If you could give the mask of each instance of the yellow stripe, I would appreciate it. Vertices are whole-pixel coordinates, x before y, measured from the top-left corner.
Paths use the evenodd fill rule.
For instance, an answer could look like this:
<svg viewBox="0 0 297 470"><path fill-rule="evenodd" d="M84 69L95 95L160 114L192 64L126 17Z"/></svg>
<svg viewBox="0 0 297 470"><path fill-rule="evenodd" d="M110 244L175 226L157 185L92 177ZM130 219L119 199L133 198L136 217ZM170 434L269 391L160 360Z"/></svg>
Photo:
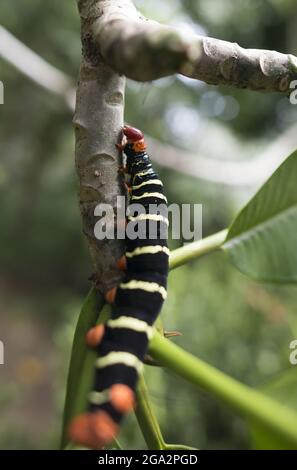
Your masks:
<svg viewBox="0 0 297 470"><path fill-rule="evenodd" d="M132 221L150 220L157 221L162 221L166 224L169 225L169 223L168 219L161 215L157 214L141 214L135 217L129 216L128 219Z"/></svg>
<svg viewBox="0 0 297 470"><path fill-rule="evenodd" d="M146 322L133 317L123 316L120 317L116 319L110 320L107 323L108 326L112 328L126 328L135 331L139 332L146 333L149 339L152 337L153 331L152 327L147 324Z"/></svg>
<svg viewBox="0 0 297 470"><path fill-rule="evenodd" d="M158 185L163 186L162 182L158 179L153 179L145 181L138 185L134 186L132 186L132 190L135 190L140 188L146 185L153 184L154 184Z"/></svg>
<svg viewBox="0 0 297 470"><path fill-rule="evenodd" d="M154 254L159 252L163 252L169 256L170 253L168 248L165 246L155 245L151 245L153 246L149 246L139 247L135 248L132 252L127 252L125 253L126 257L131 258L134 256L145 254Z"/></svg>
<svg viewBox="0 0 297 470"><path fill-rule="evenodd" d="M101 392L91 391L88 396L88 401L93 404L96 405L100 405L107 402L109 399L109 389L106 389Z"/></svg>
<svg viewBox="0 0 297 470"><path fill-rule="evenodd" d="M142 371L143 365L141 361L134 355L130 353L126 352L118 351L113 351L106 355L107 356L99 357L96 361L96 368L102 368L113 365L118 364L122 364L136 369L139 374Z"/></svg>
<svg viewBox="0 0 297 470"><path fill-rule="evenodd" d="M135 173L135 177L138 176L143 176L147 175L151 173L152 174L154 173L153 169L148 169L150 170L146 170L142 172L139 172Z"/></svg>
<svg viewBox="0 0 297 470"><path fill-rule="evenodd" d="M132 280L128 282L120 284L120 288L125 289L139 289L143 290L147 292L156 293L154 292L160 293L160 294L164 300L166 299L167 295L166 289L158 284L154 282L143 281L137 280Z"/></svg>
<svg viewBox="0 0 297 470"><path fill-rule="evenodd" d="M139 196L132 195L132 200L137 200L148 197L157 197L157 198L165 200L167 203L167 198L163 194L156 192L146 192Z"/></svg>

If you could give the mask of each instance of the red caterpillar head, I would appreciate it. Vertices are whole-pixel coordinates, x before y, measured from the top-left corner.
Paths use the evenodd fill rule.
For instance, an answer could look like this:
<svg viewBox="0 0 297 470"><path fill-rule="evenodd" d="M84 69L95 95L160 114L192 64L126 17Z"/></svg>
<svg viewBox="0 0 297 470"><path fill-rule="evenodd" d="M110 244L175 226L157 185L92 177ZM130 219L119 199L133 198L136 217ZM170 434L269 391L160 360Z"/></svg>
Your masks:
<svg viewBox="0 0 297 470"><path fill-rule="evenodd" d="M139 129L132 127L128 126L124 126L123 128L123 132L126 137L128 142L130 143L135 142L139 140L142 140L144 137L143 133Z"/></svg>
<svg viewBox="0 0 297 470"><path fill-rule="evenodd" d="M143 133L139 129L132 127L128 126L124 126L123 129L123 133L127 140L128 145L129 144L133 144L133 148L136 152L140 152L146 150L146 145L144 141L144 137Z"/></svg>

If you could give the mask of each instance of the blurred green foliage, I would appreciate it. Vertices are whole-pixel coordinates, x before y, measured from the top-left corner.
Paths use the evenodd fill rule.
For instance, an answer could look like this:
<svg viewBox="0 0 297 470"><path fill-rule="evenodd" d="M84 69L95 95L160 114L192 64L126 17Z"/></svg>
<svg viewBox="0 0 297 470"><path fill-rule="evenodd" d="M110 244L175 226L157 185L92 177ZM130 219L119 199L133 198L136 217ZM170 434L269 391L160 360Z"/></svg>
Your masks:
<svg viewBox="0 0 297 470"><path fill-rule="evenodd" d="M5 365L0 367L0 413L1 417L0 448L52 448L58 446L67 370L74 327L82 301L89 288L87 278L91 271L89 258L82 235L76 192L77 183L74 168L74 141L70 113L60 99L45 92L0 59L0 77L5 87L5 104L0 106L0 135L1 149L0 172L0 299L1 313L0 338L5 344ZM229 266L223 254L219 253L171 272L169 296L162 315L165 329L179 329L184 336L174 340L194 354L247 384L258 387L292 367L289 362L289 343L297 334L295 310L297 295L295 287L263 286L252 282ZM172 143L182 149L200 150L218 158L229 152L227 141L212 142L207 131L215 125L240 137L243 151L247 143L270 142L296 120L297 110L282 96L214 87L179 77L172 77L146 84L127 83L126 120L158 139ZM267 48L297 54L295 37L297 14L294 0L184 1L137 0L136 5L151 18L238 43L244 47ZM251 443L245 423L226 407L172 375L155 368L147 368L147 376L153 402L167 442L183 442L201 448L249 448ZM2 25L51 63L76 79L80 60L79 19L75 2L29 0L0 3L0 14ZM250 194L197 180L159 167L170 202L195 202L203 204L203 232L209 234L229 225L237 209ZM144 448L143 440L131 415L119 439L128 448ZM185 118L189 124L186 134L180 131Z"/></svg>

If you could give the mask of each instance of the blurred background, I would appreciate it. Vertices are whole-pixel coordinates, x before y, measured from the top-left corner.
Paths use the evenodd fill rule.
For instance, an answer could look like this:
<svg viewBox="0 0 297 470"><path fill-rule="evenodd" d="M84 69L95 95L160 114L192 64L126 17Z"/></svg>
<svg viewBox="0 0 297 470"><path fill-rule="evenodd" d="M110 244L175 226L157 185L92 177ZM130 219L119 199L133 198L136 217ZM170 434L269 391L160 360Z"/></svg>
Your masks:
<svg viewBox="0 0 297 470"><path fill-rule="evenodd" d="M80 29L75 1L12 0L0 3L0 80L5 84L4 104L0 106L0 134L1 150L0 173L0 337L5 347L5 364L0 366L0 449L36 449L57 448L60 434L67 371L74 329L80 307L89 288L90 261L82 234L77 198L77 181L74 166L74 139L71 121L72 115L73 92L80 62ZM128 80L125 116L127 122L139 127L152 138L157 169L164 182L169 202L203 204L203 236L227 227L235 214L287 155L297 147L297 108L281 95L259 93L212 86L180 76L174 76L151 83L139 84ZM218 253L171 272L168 300L162 314L165 328L183 332L176 342L199 357L250 386L261 387L292 367L289 362L289 342L297 337L296 288L261 285L250 281L229 265L223 254ZM137 0L136 4L144 14L151 18L202 34L237 42L243 47L272 49L296 55L297 10L294 0L182 0ZM203 392L198 393L188 384L165 371L150 367L147 374L152 400L167 442L178 442L201 448L250 448L252 444L247 424L227 407ZM119 439L127 449L145 448L132 415L126 422ZM166 159L162 162L163 144L167 144ZM170 248L176 248L180 242L173 241ZM40 61L30 50L47 62Z"/></svg>

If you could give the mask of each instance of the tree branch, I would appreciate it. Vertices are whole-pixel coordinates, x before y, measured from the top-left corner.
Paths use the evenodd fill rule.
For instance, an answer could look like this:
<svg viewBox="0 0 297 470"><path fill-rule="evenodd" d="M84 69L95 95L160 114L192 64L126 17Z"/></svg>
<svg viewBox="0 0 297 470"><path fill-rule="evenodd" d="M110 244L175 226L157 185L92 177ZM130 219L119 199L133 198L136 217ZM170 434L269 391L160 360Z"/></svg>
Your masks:
<svg viewBox="0 0 297 470"><path fill-rule="evenodd" d="M148 81L172 74L177 73L215 85L229 85L240 88L248 88L252 90L268 90L289 93L291 81L297 78L297 58L292 55L272 51L241 48L238 44L207 37L198 36L167 25L163 25L145 18L138 12L130 0L93 0L97 5L97 17L92 26L93 35L106 62L115 70L129 78L140 81ZM84 0L79 1L87 7L88 2Z"/></svg>
<svg viewBox="0 0 297 470"><path fill-rule="evenodd" d="M293 152L297 145L297 125L295 123L263 150L257 152L259 156L252 158L247 158L241 161L216 159L193 153L188 150L176 148L171 145L163 143L148 136L147 139L151 158L159 165L190 176L214 183L237 187L260 185L269 177L286 156ZM63 98L69 109L73 111L75 106L74 101L75 91L73 87L73 80L64 73L54 67L39 56L2 27L0 27L0 56L33 81L39 86ZM52 71L56 72L55 76L63 78L63 80L48 80ZM249 152L254 154L254 149ZM47 77L46 82L43 77ZM69 84L66 88L64 84Z"/></svg>
<svg viewBox="0 0 297 470"><path fill-rule="evenodd" d="M82 30L82 51L83 55L80 70L75 114L73 119L76 139L76 167L79 179L79 194L80 206L83 222L83 230L86 237L95 273L96 287L103 293L118 283L121 275L116 268L116 260L121 256L124 247L121 241L107 239L100 241L95 237L94 228L97 220L94 215L94 209L99 204L109 204L116 213L117 196L123 194L123 185L119 175L120 156L115 146L123 121L123 109L125 80L116 73L101 60L99 50L93 40L90 27L100 10L98 6L101 2L79 2ZM89 5L87 15L85 9L83 4Z"/></svg>

